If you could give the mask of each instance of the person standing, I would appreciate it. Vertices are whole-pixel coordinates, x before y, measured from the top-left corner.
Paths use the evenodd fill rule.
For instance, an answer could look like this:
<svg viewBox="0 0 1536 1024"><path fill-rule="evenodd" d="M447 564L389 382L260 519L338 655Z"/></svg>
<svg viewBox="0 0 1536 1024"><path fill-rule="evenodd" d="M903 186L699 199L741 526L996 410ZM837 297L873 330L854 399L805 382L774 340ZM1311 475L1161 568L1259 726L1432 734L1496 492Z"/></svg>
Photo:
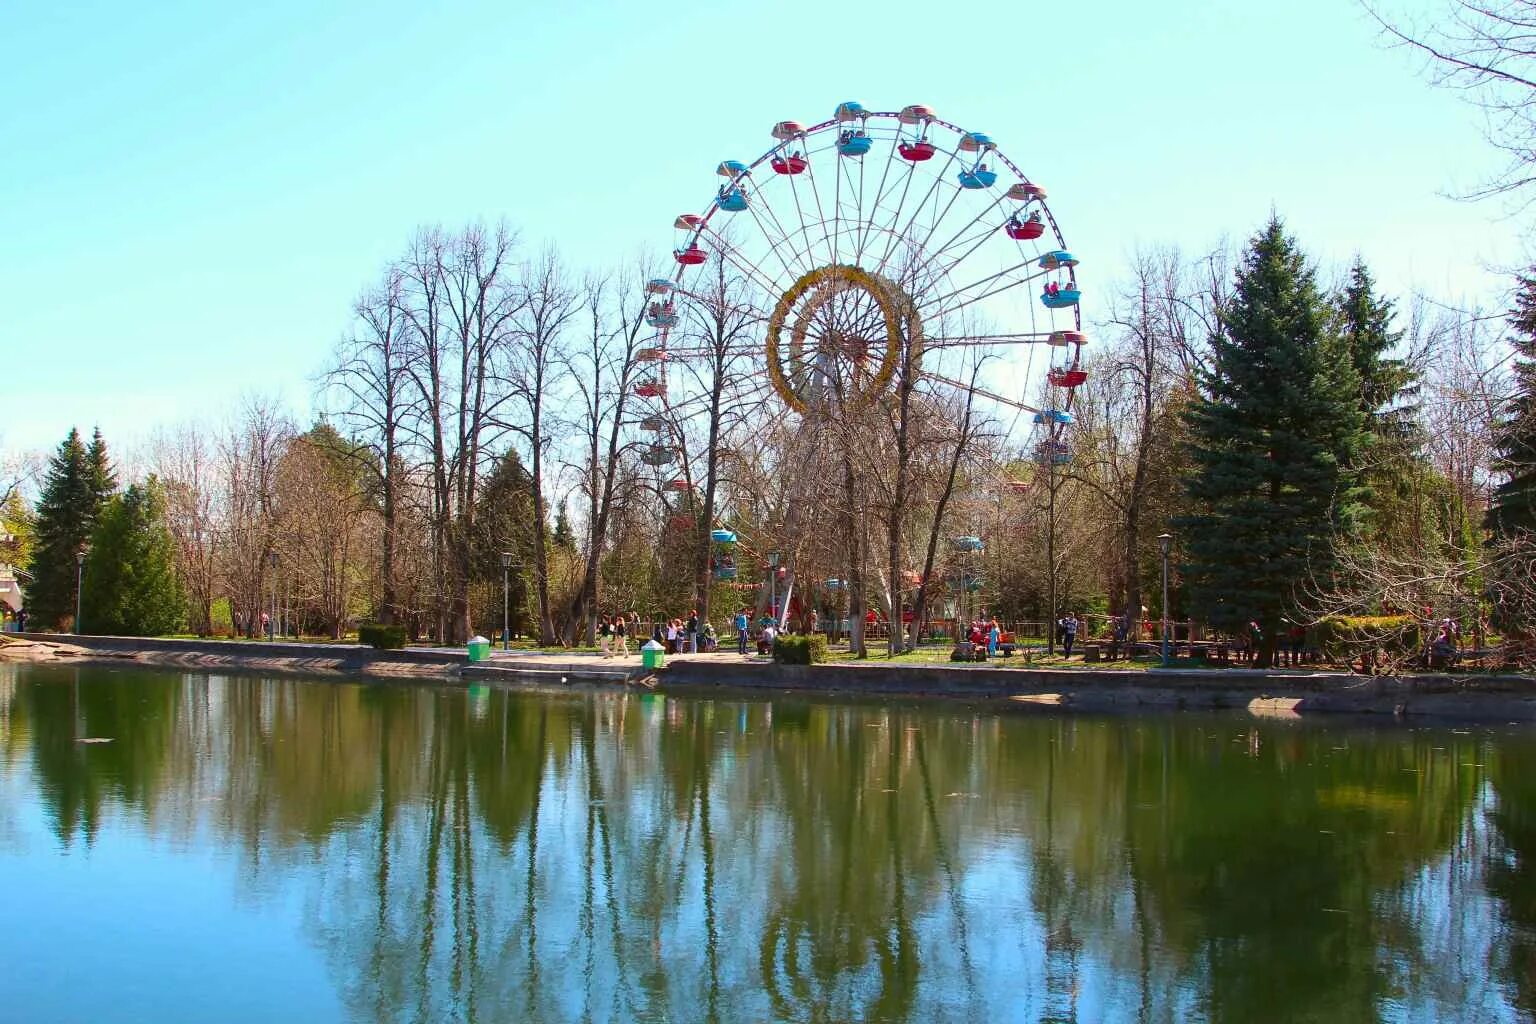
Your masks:
<svg viewBox="0 0 1536 1024"><path fill-rule="evenodd" d="M697 611L692 609L686 624L686 629L689 653L698 653L698 644L700 624Z"/></svg>
<svg viewBox="0 0 1536 1024"><path fill-rule="evenodd" d="M616 644L620 657L628 657L627 637L628 629L625 617L621 612L614 617L613 626Z"/></svg>
<svg viewBox="0 0 1536 1024"><path fill-rule="evenodd" d="M990 626L987 635L987 652L989 658L995 658L997 654L997 650L1001 633L999 624L995 617L990 622Z"/></svg>
<svg viewBox="0 0 1536 1024"><path fill-rule="evenodd" d="M737 614L734 621L737 631L737 640L738 654L745 656L747 652L749 621L747 610L743 607Z"/></svg>
<svg viewBox="0 0 1536 1024"><path fill-rule="evenodd" d="M1074 613L1069 612L1063 623L1063 643L1064 657L1070 658L1080 624Z"/></svg>
<svg viewBox="0 0 1536 1024"><path fill-rule="evenodd" d="M668 653L677 654L679 650L678 644L679 642L678 637L679 633L677 619L669 619L667 624L666 633L666 645Z"/></svg>
<svg viewBox="0 0 1536 1024"><path fill-rule="evenodd" d="M612 656L610 645L612 629L609 618L605 615L600 617L597 629L598 637L598 645L603 658L608 658Z"/></svg>

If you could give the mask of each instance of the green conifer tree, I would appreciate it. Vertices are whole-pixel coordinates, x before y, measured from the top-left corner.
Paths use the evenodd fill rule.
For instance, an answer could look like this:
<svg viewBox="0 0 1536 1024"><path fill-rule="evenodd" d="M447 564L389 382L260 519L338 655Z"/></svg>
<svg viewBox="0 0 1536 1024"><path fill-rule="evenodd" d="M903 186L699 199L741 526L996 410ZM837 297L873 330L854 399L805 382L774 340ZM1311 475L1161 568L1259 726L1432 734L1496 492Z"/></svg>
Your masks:
<svg viewBox="0 0 1536 1024"><path fill-rule="evenodd" d="M1377 294L1374 281L1363 260L1357 257L1344 288L1335 298L1335 330L1348 351L1359 383L1359 406L1364 417L1366 441L1356 467L1361 474L1362 496L1368 507L1368 534L1373 541L1406 541L1407 509L1411 499L1412 464L1422 440L1409 399L1415 388L1416 373L1406 361L1391 354L1401 341L1402 332L1393 329L1394 303Z"/></svg>
<svg viewBox="0 0 1536 1024"><path fill-rule="evenodd" d="M1486 523L1496 541L1529 540L1536 534L1536 272L1519 277L1514 307L1509 316L1512 334L1509 340L1518 355L1513 367L1514 393L1504 410L1496 429L1494 470L1504 478L1496 487Z"/></svg>
<svg viewBox="0 0 1536 1024"><path fill-rule="evenodd" d="M99 509L116 491L115 474L111 466L105 440L99 428L94 429L92 440L86 450L89 484Z"/></svg>
<svg viewBox="0 0 1536 1024"><path fill-rule="evenodd" d="M132 485L121 495L110 499L99 517L84 568L83 630L97 635L154 636L178 631L185 619L185 598L175 567L175 547L167 525L164 492L153 475L142 485Z"/></svg>
<svg viewBox="0 0 1536 1024"><path fill-rule="evenodd" d="M101 506L98 488L93 484L92 460L77 430L72 429L52 458L37 507L32 555L28 570L32 578L26 589L26 606L34 629L60 629L76 612L77 555L87 545ZM104 443L99 449L105 455Z"/></svg>
<svg viewBox="0 0 1536 1024"><path fill-rule="evenodd" d="M1297 590L1315 575L1330 573L1333 538L1356 530L1361 510L1359 486L1349 467L1357 465L1365 439L1359 380L1346 345L1328 329L1328 311L1300 251L1276 217L1251 241L1235 283L1235 294L1212 341L1213 361L1186 413L1192 471L1186 487L1201 513L1179 520L1188 562L1183 568L1192 612L1221 629L1240 630L1253 621L1261 628L1259 664L1271 665L1281 619L1295 610Z"/></svg>

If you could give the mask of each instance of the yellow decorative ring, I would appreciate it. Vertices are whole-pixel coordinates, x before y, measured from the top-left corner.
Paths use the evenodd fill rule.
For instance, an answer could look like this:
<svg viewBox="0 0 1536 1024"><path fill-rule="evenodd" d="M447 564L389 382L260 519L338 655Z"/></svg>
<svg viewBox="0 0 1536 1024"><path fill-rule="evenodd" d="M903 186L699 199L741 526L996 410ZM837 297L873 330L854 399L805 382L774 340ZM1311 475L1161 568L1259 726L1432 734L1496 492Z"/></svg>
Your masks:
<svg viewBox="0 0 1536 1024"><path fill-rule="evenodd" d="M807 409L805 398L785 374L781 359L781 336L785 322L797 302L812 288L830 286L856 287L867 293L879 306L886 329L886 348L880 365L869 385L860 396L857 407L868 405L889 387L899 361L902 344L900 308L884 279L855 266L835 264L815 269L801 276L780 297L769 319L766 342L767 367L771 383L789 407L803 414ZM805 326L803 320L792 330L791 357L797 366L803 357Z"/></svg>

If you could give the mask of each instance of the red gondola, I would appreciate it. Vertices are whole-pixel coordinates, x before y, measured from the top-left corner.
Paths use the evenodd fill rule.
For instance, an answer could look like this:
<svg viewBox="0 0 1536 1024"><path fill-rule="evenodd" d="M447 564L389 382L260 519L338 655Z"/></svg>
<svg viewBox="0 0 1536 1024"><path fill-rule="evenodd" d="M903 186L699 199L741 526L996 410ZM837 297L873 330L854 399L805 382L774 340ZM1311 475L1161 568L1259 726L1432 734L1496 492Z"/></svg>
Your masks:
<svg viewBox="0 0 1536 1024"><path fill-rule="evenodd" d="M695 528L697 523L693 516L685 514L675 514L669 517L668 522L669 528L676 530L689 530Z"/></svg>
<svg viewBox="0 0 1536 1024"><path fill-rule="evenodd" d="M772 168L776 173L793 175L802 173L808 169L808 160L803 156L797 153L789 156L777 156L771 159L770 163Z"/></svg>
<svg viewBox="0 0 1536 1024"><path fill-rule="evenodd" d="M653 398L664 396L666 392L665 383L649 379L641 382L635 387L635 394L640 397Z"/></svg>
<svg viewBox="0 0 1536 1024"><path fill-rule="evenodd" d="M678 263L687 266L693 266L703 264L708 258L707 252L696 244L693 244L684 249L674 250L674 257Z"/></svg>
<svg viewBox="0 0 1536 1024"><path fill-rule="evenodd" d="M1044 234L1045 228L1044 223L1038 219L1022 220L1015 217L1008 220L1005 224L1005 230L1009 237L1016 240L1031 240L1040 238Z"/></svg>
<svg viewBox="0 0 1536 1024"><path fill-rule="evenodd" d="M903 141L898 146L898 152L901 157L911 162L921 162L932 158L937 152L936 145L923 139L918 141Z"/></svg>
<svg viewBox="0 0 1536 1024"><path fill-rule="evenodd" d="M664 486L666 490L680 492L686 492L691 490L691 486L686 478L674 478L665 482Z"/></svg>
<svg viewBox="0 0 1536 1024"><path fill-rule="evenodd" d="M1085 383L1087 378L1086 370L1079 369L1053 369L1048 372L1048 380L1051 385L1069 388L1074 388Z"/></svg>

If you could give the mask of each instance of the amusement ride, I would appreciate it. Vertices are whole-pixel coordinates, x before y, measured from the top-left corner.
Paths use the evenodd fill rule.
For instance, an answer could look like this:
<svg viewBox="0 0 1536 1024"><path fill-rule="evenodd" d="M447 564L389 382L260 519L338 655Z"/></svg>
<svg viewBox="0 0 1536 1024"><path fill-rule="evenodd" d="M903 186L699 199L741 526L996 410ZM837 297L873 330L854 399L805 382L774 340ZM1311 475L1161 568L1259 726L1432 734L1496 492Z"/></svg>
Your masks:
<svg viewBox="0 0 1536 1024"><path fill-rule="evenodd" d="M921 103L879 112L845 100L825 120L811 124L787 120L770 126L771 146L753 160L720 160L715 188L700 210L676 217L673 275L649 280L644 318L654 335L638 355L649 365L635 392L651 405L638 424L654 438L641 457L665 476L661 488L677 497L691 495L695 483L678 469L679 382L669 366L706 354L680 330L689 303L704 303L711 259L741 282L741 299L762 331L761 370L754 387L773 391L786 410L810 424L883 401L905 383L923 397L968 392L996 406L998 419L1027 424L1030 454L1048 479L1072 458L1068 435L1075 389L1085 383L1078 264L1049 205L1046 187L1026 175L988 134L951 123ZM711 534L716 578L736 579L735 532L716 527ZM953 538L955 548L979 552L980 538ZM1035 480L1008 481L1017 490L1030 490ZM773 565L766 586L785 569Z"/></svg>

